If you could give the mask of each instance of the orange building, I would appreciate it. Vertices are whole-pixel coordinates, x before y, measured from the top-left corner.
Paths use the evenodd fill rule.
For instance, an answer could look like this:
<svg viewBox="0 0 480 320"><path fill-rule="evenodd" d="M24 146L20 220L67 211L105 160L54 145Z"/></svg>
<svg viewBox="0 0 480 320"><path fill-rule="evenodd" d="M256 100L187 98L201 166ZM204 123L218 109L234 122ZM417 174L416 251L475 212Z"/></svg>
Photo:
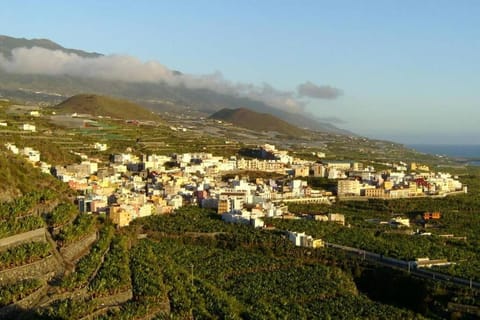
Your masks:
<svg viewBox="0 0 480 320"><path fill-rule="evenodd" d="M441 218L441 213L439 212L426 212L423 214L423 218L424 220L428 220L432 219L437 220Z"/></svg>

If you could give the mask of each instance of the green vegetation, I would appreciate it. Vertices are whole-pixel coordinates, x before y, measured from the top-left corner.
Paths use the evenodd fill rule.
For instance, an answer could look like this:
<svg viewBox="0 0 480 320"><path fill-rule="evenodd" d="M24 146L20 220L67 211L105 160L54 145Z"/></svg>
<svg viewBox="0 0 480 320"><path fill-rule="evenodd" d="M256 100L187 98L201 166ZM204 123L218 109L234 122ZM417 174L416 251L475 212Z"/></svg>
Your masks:
<svg viewBox="0 0 480 320"><path fill-rule="evenodd" d="M374 303L357 293L352 279L345 273L336 267L323 265L322 261L305 256L297 258L286 252L277 256L260 245L256 246L224 247L225 243L198 239L189 244L184 243L185 239L169 239L165 238L157 242L148 242L164 262L162 266L163 276L167 285L171 311L174 316L185 317L192 313L193 318L206 319L214 317L235 319L244 318L250 319L287 317L305 318L313 314L321 318L325 316L351 318L358 316L366 316L386 319L390 317L415 317L412 313ZM250 233L254 234L261 231L249 229ZM295 248L290 247L291 251L299 251Z"/></svg>
<svg viewBox="0 0 480 320"><path fill-rule="evenodd" d="M384 294L380 297L373 294L380 288L374 285L383 275L370 273L372 266L365 266L358 260L327 248L317 249L295 247L280 230L260 230L242 225L226 224L212 211L191 207L185 207L170 215L149 217L135 220L130 227L117 233L109 223L100 229L98 240L77 264L75 271L62 279L61 287L74 293L81 288L87 288L87 296L75 298L58 298L45 307L35 311L38 316L60 319L78 318L95 313L101 319L139 319L147 317L165 318L228 319L289 318L329 318L422 319L418 312L428 316L433 315L431 301L436 293L430 289L429 284L419 280L414 281L407 275L397 275L397 270L383 276L391 279L399 294L417 287L415 299ZM288 223L289 227L305 228L310 231L328 234L333 237L338 233L339 241L354 235L342 232L343 227L334 224L303 220L276 220L275 223ZM103 300L129 290L133 290L133 299L112 308L103 306ZM95 225L95 220L87 215L81 215L72 223L79 227L83 225ZM398 235L386 233L385 243L404 241L387 237ZM138 232L147 233L147 239L137 240ZM60 227L63 235L72 225L68 224ZM469 295L457 295L463 301L468 302Z"/></svg>
<svg viewBox="0 0 480 320"><path fill-rule="evenodd" d="M55 228L63 225L69 222L75 218L78 213L78 208L74 205L70 203L62 203L57 206L52 212L46 214L44 217L48 225Z"/></svg>
<svg viewBox="0 0 480 320"><path fill-rule="evenodd" d="M423 314L427 313L428 307L428 302L434 294L434 290L430 289L423 280L410 277L408 273L402 272L395 272L388 268L381 268L369 269L364 270L361 275L356 281L358 288L367 294L371 298L377 301L394 305L398 305L402 303L410 309ZM391 290L391 288L396 288L396 290Z"/></svg>
<svg viewBox="0 0 480 320"><path fill-rule="evenodd" d="M59 241L61 246L65 246L77 240L82 238L95 231L95 217L91 215L83 214L77 216L73 223L68 225L63 228L57 236L56 240Z"/></svg>
<svg viewBox="0 0 480 320"><path fill-rule="evenodd" d="M100 267L103 258L110 245L112 239L114 235L114 229L112 225L107 225L99 232L99 238L91 248L89 254L88 254L80 259L75 268L75 272L71 273L63 278L61 284L63 288L71 290L76 288L83 287L87 284L87 282L92 276L96 269Z"/></svg>
<svg viewBox="0 0 480 320"><path fill-rule="evenodd" d="M19 148L30 147L41 152L40 160L54 165L59 164L70 164L78 162L81 159L70 151L75 148L76 143L61 130L49 128L44 128L48 133L26 134L22 132L14 133L10 132L5 134L0 135L0 147L6 143L13 143ZM36 179L32 181L34 186L39 183L55 183L48 178L49 174L42 174L29 163L20 156L12 154L6 151L4 153L0 152L0 161L5 161L5 167L10 173L4 172L5 176L18 177L22 183L27 181L28 177L22 177L25 175L31 175L36 174ZM65 185L56 180L57 188L62 188L68 190ZM65 143L71 144L72 148L67 150ZM21 172L17 170L24 170L27 172ZM5 157L6 161L1 159ZM12 181L16 184L19 182ZM51 137L55 134L55 138ZM50 124L45 125L50 127ZM50 134L49 130L52 130ZM34 170L37 172L32 172Z"/></svg>
<svg viewBox="0 0 480 320"><path fill-rule="evenodd" d="M51 248L49 244L44 242L31 242L12 247L0 253L0 270L6 269L19 266L26 264L31 263L44 258L51 254Z"/></svg>
<svg viewBox="0 0 480 320"><path fill-rule="evenodd" d="M0 223L0 238L2 238L33 230L44 227L44 222L41 217L37 216L25 216L18 218L12 217L5 220Z"/></svg>
<svg viewBox="0 0 480 320"><path fill-rule="evenodd" d="M98 295L112 295L129 289L131 285L130 280L129 255L128 250L128 240L126 237L118 236L113 239L110 245L110 249L105 256L105 259L100 269L91 283L88 290L90 290Z"/></svg>
<svg viewBox="0 0 480 320"><path fill-rule="evenodd" d="M141 224L145 231L149 232L149 231L166 233L181 234L188 232L196 233L209 232L218 232L232 230L236 227L225 223L221 220L221 216L212 211L191 206L182 208L173 215L171 216L151 216L144 219L133 222L133 225Z"/></svg>
<svg viewBox="0 0 480 320"><path fill-rule="evenodd" d="M81 95L76 95L66 100L55 107L57 109L63 113L68 113L89 114L93 116L99 116L117 118L128 120L129 119L139 120L162 121L158 115L154 114L143 107L126 100L117 99L105 96L96 95L80 94Z"/></svg>
<svg viewBox="0 0 480 320"><path fill-rule="evenodd" d="M225 318L251 318L306 317L310 314L314 314L321 318L330 315L333 319L343 313L343 318L350 318L355 315L345 314L346 310L362 310L360 315L366 317L389 318L390 313L402 318L415 316L411 313L372 302L357 292L354 282L347 274L331 264L335 259L330 251L295 248L280 232L256 230L246 226L223 224L216 215L205 210L185 207L173 216L156 216L135 221L135 229L139 223L156 241L142 240L139 245L146 257L151 253L144 247L149 246L155 251L159 260L164 262L159 266L168 292L171 312L179 317L186 317L190 314L199 319L216 317ZM157 292L161 297L165 287L158 286Z"/></svg>
<svg viewBox="0 0 480 320"><path fill-rule="evenodd" d="M0 219L18 218L26 216L31 215L34 210L41 204L49 201L54 199L55 195L53 192L48 189L40 192L38 191L31 192L15 199L9 202L0 203Z"/></svg>
<svg viewBox="0 0 480 320"><path fill-rule="evenodd" d="M15 283L0 286L0 307L6 306L24 298L38 289L42 286L42 282L37 279L24 279L26 280L21 280Z"/></svg>
<svg viewBox="0 0 480 320"><path fill-rule="evenodd" d="M7 100L0 99L0 107L7 107L12 105L16 103L15 102L7 99ZM0 109L0 113L3 113L3 110Z"/></svg>
<svg viewBox="0 0 480 320"><path fill-rule="evenodd" d="M130 261L130 266L132 273L132 283L135 300L147 300L152 303L164 302L166 299L167 289L165 285L162 273L162 262L154 252L151 246L147 242L143 241L132 250Z"/></svg>
<svg viewBox="0 0 480 320"><path fill-rule="evenodd" d="M477 173L473 168L472 173L461 177L461 181L469 186L469 194L440 198L424 198L391 200L343 201L332 206L291 204L289 208L292 212L303 213L317 213L338 212L346 215L346 222L350 227L343 227L335 224L308 220L285 220L271 219L266 222L282 229L296 231L301 231L329 242L360 248L386 256L408 260L413 260L420 257L439 258L445 258L457 264L447 267L438 267L437 271L469 279L480 280L480 253L479 249L480 241L480 236L477 231L480 227L480 185ZM393 216L400 214L410 218L414 229L432 233L432 236L419 236L385 225L381 225L366 221L370 219L377 219L383 221L389 221ZM421 215L428 211L440 211L442 215L441 219L437 221L423 222ZM441 235L451 235L459 238L445 237Z"/></svg>
<svg viewBox="0 0 480 320"><path fill-rule="evenodd" d="M70 202L75 193L64 184L38 170L20 157L3 150L0 154L0 198L0 238L46 225L60 247L76 244L84 237L98 230L96 242L82 253L79 261L66 261L66 276L60 271L49 285L49 293L41 299L47 307L34 307L35 316L60 319L76 319L93 314L100 319L186 319L338 318L401 319L423 318L417 312L428 317L443 318L451 315L446 309L449 300L478 306L478 293L467 289L461 290L416 279L397 270L383 270L362 260L328 248L316 249L294 247L282 230L300 231L331 242L362 248L389 256L405 259L427 256L431 258L446 258L458 264L439 271L479 280L480 260L480 236L476 233L480 225L480 185L479 172L468 169L458 169L462 182L469 184L470 194L440 199L373 200L362 202L340 202L331 206L289 204L290 211L301 213L343 213L346 217L347 227L331 223L302 220L267 219L267 224L277 226L277 230L256 230L244 225L226 224L215 212L194 207L185 207L170 215L154 216L135 220L129 228L117 230L101 217L77 214L77 208ZM166 126L131 125L122 120L96 118L96 126L66 129L44 117L33 119L24 114L9 115L2 106L2 115L15 123L0 138L0 148L6 141L40 150L43 159L54 165L80 162L79 152L104 160L112 153L129 151L137 155L155 153L165 154L198 151L231 156L250 144L244 141L225 144L232 130L239 136L248 135L248 130L219 125L207 134L205 128L216 125L212 120L192 121L186 126L181 118L172 125L189 129L173 131ZM434 157L420 156L398 145L355 137L339 137L319 133L303 144L294 139L289 140L291 155L313 156L312 151L324 151L330 159L363 160L364 164L372 164L377 168L388 169L385 159L433 161ZM47 243L19 245L0 254L0 269L4 270L43 258L55 252ZM419 230L434 233L431 237L414 236L388 226L371 223L367 219L390 220L394 214L407 215ZM81 109L86 103L105 113L124 103L101 97L77 97L80 109L68 112L94 112L90 109ZM321 178L307 178L312 188L332 190L336 182ZM441 220L423 224L420 218L423 211L442 211ZM24 133L18 130L18 123L31 120L39 129L37 133ZM276 174L257 172L247 172L250 178L274 178ZM107 301L129 292L133 292L133 300L118 302ZM108 143L109 151L103 152L92 149L93 142ZM444 233L465 236L466 240L441 237ZM269 137L260 133L252 139L255 144ZM138 118L136 114L121 113L128 118ZM31 293L29 284L24 295ZM319 143L314 148L308 142ZM47 113L54 109L43 109Z"/></svg>
<svg viewBox="0 0 480 320"><path fill-rule="evenodd" d="M240 127L246 128L255 131L274 131L286 135L295 137L296 136L301 136L308 135L308 132L293 125L270 114L264 113L259 113L249 109L243 108L237 109L223 109L212 114L209 118L232 123Z"/></svg>
<svg viewBox="0 0 480 320"><path fill-rule="evenodd" d="M299 178L302 180L306 180L308 184L308 186L312 187L312 189L316 189L323 190L332 191L336 190L337 185L337 181L335 180L330 179L321 177L307 177L305 178Z"/></svg>
<svg viewBox="0 0 480 320"><path fill-rule="evenodd" d="M0 185L0 203L3 202L19 201L16 199L28 194L40 194L41 196L35 199L41 200L42 196L47 199L63 199L71 193L67 185L59 181L50 175L45 174L20 157L9 153L0 151L0 176L0 181L3 181ZM3 140L0 134L0 145ZM1 144L0 148L4 148Z"/></svg>
<svg viewBox="0 0 480 320"><path fill-rule="evenodd" d="M92 314L97 306L97 302L95 300L91 300L82 298L78 299L69 298L67 299L57 300L52 303L47 307L39 311L34 317L42 319L79 319L84 316Z"/></svg>

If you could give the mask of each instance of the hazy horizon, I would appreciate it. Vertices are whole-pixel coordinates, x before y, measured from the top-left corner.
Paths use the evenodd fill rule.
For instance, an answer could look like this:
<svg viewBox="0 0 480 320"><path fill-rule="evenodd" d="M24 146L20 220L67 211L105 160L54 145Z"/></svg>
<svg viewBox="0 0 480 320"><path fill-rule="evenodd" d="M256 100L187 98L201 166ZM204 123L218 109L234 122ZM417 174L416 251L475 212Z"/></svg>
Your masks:
<svg viewBox="0 0 480 320"><path fill-rule="evenodd" d="M480 47L479 26L480 3L473 1L450 2L446 1L342 1L333 3L324 1L281 2L275 1L253 2L188 1L176 2L123 1L105 2L22 1L10 3L0 11L0 33L12 37L47 38L65 47L103 53L104 57L87 59L34 49L15 52L12 60L0 56L0 67L10 72L23 73L89 75L134 81L166 81L175 85L179 83L195 88L207 88L220 92L245 96L291 112L309 114L360 135L408 144L468 144L480 134L477 118L480 101L477 91L480 74L477 60ZM180 77L172 74L174 69L185 74Z"/></svg>

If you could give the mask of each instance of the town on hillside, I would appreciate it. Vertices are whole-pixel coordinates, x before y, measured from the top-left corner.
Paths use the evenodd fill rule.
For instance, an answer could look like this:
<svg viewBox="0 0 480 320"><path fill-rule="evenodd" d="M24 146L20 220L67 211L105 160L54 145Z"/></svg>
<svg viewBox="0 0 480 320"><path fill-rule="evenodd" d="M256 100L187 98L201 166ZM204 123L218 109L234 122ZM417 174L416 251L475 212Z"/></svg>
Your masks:
<svg viewBox="0 0 480 320"><path fill-rule="evenodd" d="M321 160L326 155L320 154L320 160L310 161L296 158L270 144L263 145L251 151L257 158L223 157L204 152L164 155L152 154L139 156L129 153L111 154L108 164L80 153L83 162L62 166L53 166L42 161L40 152L29 147L19 148L8 142L5 146L12 153L22 155L33 165L63 181L79 193L76 202L80 213L105 214L119 227L128 226L131 221L141 217L160 214L168 214L183 206L192 205L216 210L225 221L250 224L256 227L264 227L263 217L281 218L293 216L288 211L288 203L306 203L329 204L344 200L363 200L371 198L392 199L416 197L438 197L467 192L467 186L462 185L456 176L440 172L431 172L427 166L410 163L384 163L390 169L378 171L372 166L364 166L361 162ZM308 184L308 177L329 179L336 182L337 187L332 190L314 188ZM108 145L96 142L91 148L108 153ZM248 172L263 172L267 174L264 178L249 179ZM339 213L325 218L331 220L344 222L344 217ZM408 220L396 218L391 221L409 226ZM230 179L221 179L228 174Z"/></svg>

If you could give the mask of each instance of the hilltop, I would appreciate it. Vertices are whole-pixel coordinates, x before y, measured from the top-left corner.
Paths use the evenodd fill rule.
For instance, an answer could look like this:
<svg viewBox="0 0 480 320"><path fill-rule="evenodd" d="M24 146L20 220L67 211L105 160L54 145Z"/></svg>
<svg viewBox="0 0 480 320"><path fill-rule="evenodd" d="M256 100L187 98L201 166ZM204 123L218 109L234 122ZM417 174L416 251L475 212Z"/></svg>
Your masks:
<svg viewBox="0 0 480 320"><path fill-rule="evenodd" d="M101 54L92 52L88 52L81 50L71 49L65 48L54 42L48 39L34 39L16 38L3 35L0 35L0 53L7 57L11 57L11 51L16 48L22 47L25 48L29 48L38 47L51 50L59 50L68 53L73 53L79 56L84 57L96 57L101 56Z"/></svg>
<svg viewBox="0 0 480 320"><path fill-rule="evenodd" d="M127 100L113 98L111 97L92 94L80 94L71 97L54 107L63 112L85 114L89 114L95 116L109 116L113 118L143 120L160 120L160 117L143 107Z"/></svg>
<svg viewBox="0 0 480 320"><path fill-rule="evenodd" d="M307 132L285 121L270 114L264 113L259 113L246 108L230 109L225 108L211 115L210 118L227 122L229 122L238 126L255 131L273 131L287 135L298 136L305 135Z"/></svg>

